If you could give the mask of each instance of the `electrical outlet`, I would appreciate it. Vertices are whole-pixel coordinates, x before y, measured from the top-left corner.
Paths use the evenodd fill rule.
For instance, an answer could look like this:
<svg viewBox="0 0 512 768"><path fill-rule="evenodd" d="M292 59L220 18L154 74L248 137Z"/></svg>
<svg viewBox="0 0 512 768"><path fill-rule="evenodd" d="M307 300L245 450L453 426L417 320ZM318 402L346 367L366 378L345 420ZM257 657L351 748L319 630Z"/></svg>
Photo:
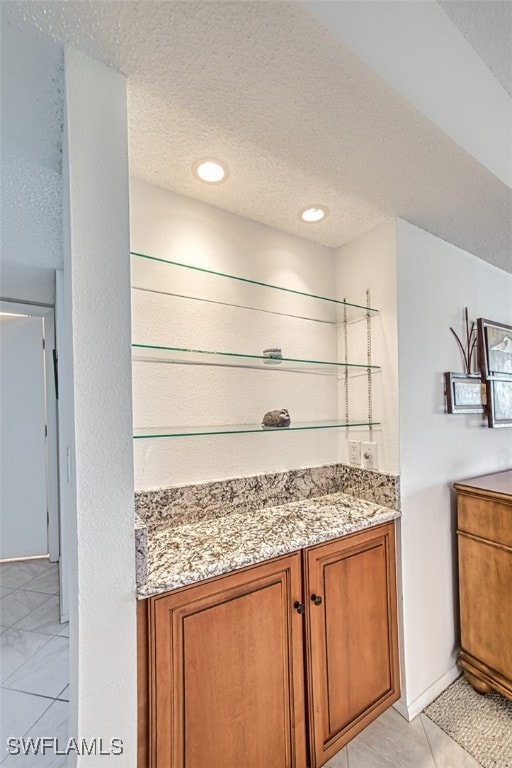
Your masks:
<svg viewBox="0 0 512 768"><path fill-rule="evenodd" d="M378 467L378 447L376 442L362 442L362 464L363 468L367 469L376 470Z"/></svg>
<svg viewBox="0 0 512 768"><path fill-rule="evenodd" d="M349 464L356 466L361 466L361 441L350 440L348 441L349 451Z"/></svg>

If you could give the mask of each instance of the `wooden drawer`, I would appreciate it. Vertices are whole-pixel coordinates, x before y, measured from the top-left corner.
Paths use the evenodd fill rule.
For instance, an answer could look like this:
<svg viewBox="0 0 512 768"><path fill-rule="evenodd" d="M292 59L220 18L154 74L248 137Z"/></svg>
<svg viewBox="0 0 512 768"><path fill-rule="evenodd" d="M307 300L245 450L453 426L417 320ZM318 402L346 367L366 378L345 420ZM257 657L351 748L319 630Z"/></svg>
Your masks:
<svg viewBox="0 0 512 768"><path fill-rule="evenodd" d="M459 492L458 499L458 530L512 548L512 504L502 501L486 499L481 496L467 495Z"/></svg>

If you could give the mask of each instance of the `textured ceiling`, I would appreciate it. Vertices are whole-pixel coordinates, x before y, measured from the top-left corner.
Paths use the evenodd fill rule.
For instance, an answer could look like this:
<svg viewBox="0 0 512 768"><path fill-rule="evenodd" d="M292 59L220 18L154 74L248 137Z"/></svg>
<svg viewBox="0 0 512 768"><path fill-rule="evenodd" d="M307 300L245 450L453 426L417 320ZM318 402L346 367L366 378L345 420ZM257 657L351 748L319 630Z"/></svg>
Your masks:
<svg viewBox="0 0 512 768"><path fill-rule="evenodd" d="M439 0L440 4L453 22L485 63L508 92L512 96L512 0L474 0L470 2L461 0Z"/></svg>
<svg viewBox="0 0 512 768"><path fill-rule="evenodd" d="M62 185L61 176L62 154L63 90L63 56L61 47L47 39L34 40L11 25L1 24L0 66L1 120L1 203L2 283L5 279L5 262L33 265L47 269L62 265Z"/></svg>
<svg viewBox="0 0 512 768"><path fill-rule="evenodd" d="M512 230L510 190L441 132L335 40L295 3L267 2L54 2L9 2L7 12L18 26L72 45L127 74L129 95L130 164L132 173L148 181L329 246L344 244L394 214L511 271ZM232 173L226 183L212 188L194 181L189 170L195 159L209 155L226 161ZM326 204L332 214L322 224L306 225L297 220L297 211L307 204Z"/></svg>

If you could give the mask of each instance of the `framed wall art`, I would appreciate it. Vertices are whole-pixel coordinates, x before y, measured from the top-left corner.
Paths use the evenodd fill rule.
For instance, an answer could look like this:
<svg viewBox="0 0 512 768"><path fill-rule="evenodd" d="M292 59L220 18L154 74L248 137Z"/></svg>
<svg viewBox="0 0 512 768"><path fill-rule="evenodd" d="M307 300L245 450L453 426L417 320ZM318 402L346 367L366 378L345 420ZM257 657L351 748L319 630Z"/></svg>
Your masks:
<svg viewBox="0 0 512 768"><path fill-rule="evenodd" d="M480 318L477 321L480 368L484 379L512 379L512 326Z"/></svg>
<svg viewBox="0 0 512 768"><path fill-rule="evenodd" d="M461 413L483 413L486 402L486 388L482 383L480 374L466 374L462 373L446 372L445 377L446 401L447 412L452 414Z"/></svg>
<svg viewBox="0 0 512 768"><path fill-rule="evenodd" d="M488 416L488 423L490 428L512 427L512 377L509 379L488 379L487 384Z"/></svg>

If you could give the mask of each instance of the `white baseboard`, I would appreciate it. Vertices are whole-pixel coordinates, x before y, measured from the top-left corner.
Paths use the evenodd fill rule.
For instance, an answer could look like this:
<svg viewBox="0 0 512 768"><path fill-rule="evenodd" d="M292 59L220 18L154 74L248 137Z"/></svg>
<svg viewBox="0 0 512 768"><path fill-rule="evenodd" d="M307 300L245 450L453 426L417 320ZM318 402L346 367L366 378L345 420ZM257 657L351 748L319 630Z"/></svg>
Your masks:
<svg viewBox="0 0 512 768"><path fill-rule="evenodd" d="M407 704L401 699L392 706L408 721L412 720L423 711L423 709L442 693L450 684L460 676L461 670L455 663L443 676L436 681L425 691L412 702Z"/></svg>

